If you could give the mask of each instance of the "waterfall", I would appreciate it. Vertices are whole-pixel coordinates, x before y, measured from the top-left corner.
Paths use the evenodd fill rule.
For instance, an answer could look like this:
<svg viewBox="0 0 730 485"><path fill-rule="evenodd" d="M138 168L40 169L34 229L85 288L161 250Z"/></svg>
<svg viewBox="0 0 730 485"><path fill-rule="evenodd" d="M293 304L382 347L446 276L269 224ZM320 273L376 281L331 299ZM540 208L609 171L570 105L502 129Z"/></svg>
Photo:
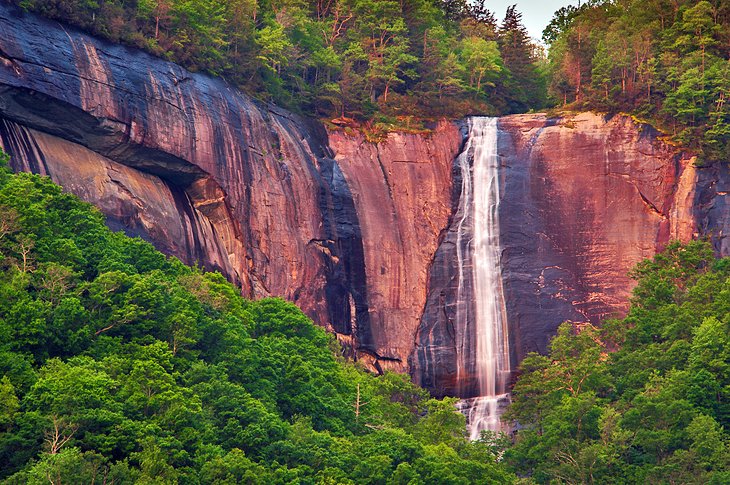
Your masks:
<svg viewBox="0 0 730 485"><path fill-rule="evenodd" d="M500 420L500 408L508 402L507 387L510 375L509 343L501 272L499 210L500 195L497 144L497 118L475 117L470 119L468 143L458 161L462 174L462 189L457 230L457 262L459 266L456 321L457 333L457 379L470 389L461 389L463 395L478 396L462 401L460 408L467 416L467 422L471 439L478 439L482 430L506 431ZM469 153L473 154L473 166L469 169ZM471 267L471 282L466 278Z"/></svg>

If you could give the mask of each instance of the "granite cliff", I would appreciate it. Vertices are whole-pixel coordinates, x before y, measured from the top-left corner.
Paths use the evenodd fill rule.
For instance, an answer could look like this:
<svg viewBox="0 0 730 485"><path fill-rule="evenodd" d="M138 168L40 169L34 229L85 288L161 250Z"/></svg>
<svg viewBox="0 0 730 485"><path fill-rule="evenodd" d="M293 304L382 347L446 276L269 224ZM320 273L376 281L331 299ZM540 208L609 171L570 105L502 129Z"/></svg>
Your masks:
<svg viewBox="0 0 730 485"><path fill-rule="evenodd" d="M361 133L326 130L316 122L253 100L221 80L189 72L173 64L130 49L96 40L79 32L0 4L0 143L12 156L12 168L44 174L105 212L109 225L149 240L166 253L222 272L250 297L279 296L297 303L308 315L337 334L350 353L374 370L410 371L416 380L439 394L454 393L453 298L453 247L450 225L458 203L460 176L453 163L465 137L457 123L440 122L427 134L393 133L379 143L368 142ZM602 318L625 311L632 284L626 273L636 262L660 249L669 239L713 235L718 253L730 254L730 243L725 238L730 217L724 201L730 182L726 166L695 168L689 155L661 140L657 132L628 118L582 114L571 118L549 119L542 115L520 115L499 119L499 151L501 158L503 275L515 362L530 350L544 350L552 331L564 320L599 322Z"/></svg>

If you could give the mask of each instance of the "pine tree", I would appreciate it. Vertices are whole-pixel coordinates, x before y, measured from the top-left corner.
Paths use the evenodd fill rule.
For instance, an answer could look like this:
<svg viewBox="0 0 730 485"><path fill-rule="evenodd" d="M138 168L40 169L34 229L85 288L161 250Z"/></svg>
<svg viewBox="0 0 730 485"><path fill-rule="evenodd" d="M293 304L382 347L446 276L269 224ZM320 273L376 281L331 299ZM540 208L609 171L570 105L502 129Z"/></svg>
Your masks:
<svg viewBox="0 0 730 485"><path fill-rule="evenodd" d="M498 33L498 40L501 56L505 66L511 74L511 79L507 86L507 92L509 111L518 112L527 110L530 105L534 105L536 99L539 95L535 80L537 76L534 63L532 44L528 33L522 22L522 14L516 10L516 4L507 8L506 14Z"/></svg>

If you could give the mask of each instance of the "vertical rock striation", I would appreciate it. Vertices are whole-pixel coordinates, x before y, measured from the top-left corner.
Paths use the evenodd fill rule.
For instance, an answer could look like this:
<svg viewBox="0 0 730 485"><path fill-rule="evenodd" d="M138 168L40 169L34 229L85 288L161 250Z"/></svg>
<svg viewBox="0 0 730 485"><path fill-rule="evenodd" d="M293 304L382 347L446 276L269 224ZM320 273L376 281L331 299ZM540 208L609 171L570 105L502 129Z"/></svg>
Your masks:
<svg viewBox="0 0 730 485"><path fill-rule="evenodd" d="M107 217L107 224L115 230L124 230L128 234L156 242L158 249L168 254L174 254L182 260L191 264L202 261L226 274L235 274L226 255L225 247L215 233L216 227L205 217L196 210L193 200L175 185L169 184L157 176L138 171L104 157L84 147L53 136L24 127L6 120L0 120L0 144L13 155L11 161L14 169L48 175L57 183L83 199L94 203Z"/></svg>
<svg viewBox="0 0 730 485"><path fill-rule="evenodd" d="M627 309L630 292L634 285L628 274L636 263L662 249L671 239L688 240L696 235L697 230L687 203L686 185L694 186L690 156L660 140L657 132L647 125L639 125L627 117L618 116L608 119L596 114L584 113L571 118L551 120L538 116L514 116L501 119L502 138L500 142L505 182L503 221L503 262L509 318L517 342L515 359L519 360L530 350L546 351L547 335L553 335L558 325L564 320L599 322L608 317L623 315Z"/></svg>
<svg viewBox="0 0 730 485"><path fill-rule="evenodd" d="M362 232L365 274L367 282L369 311L367 328L359 328L357 334L360 357L378 370L388 369L407 371L408 358L413 348L413 340L426 300L428 273L442 231L447 226L451 210L451 176L453 160L460 149L462 137L456 124L442 122L429 135L392 133L381 143L367 142L362 134L348 134L343 131L329 132L329 142L336 160L353 195L354 205Z"/></svg>

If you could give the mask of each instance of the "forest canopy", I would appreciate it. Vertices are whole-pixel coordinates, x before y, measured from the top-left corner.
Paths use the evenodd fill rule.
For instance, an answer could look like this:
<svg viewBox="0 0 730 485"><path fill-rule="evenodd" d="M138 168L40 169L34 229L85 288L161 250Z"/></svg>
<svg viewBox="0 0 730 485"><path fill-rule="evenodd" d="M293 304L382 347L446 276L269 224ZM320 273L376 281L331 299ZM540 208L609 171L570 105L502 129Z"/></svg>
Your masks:
<svg viewBox="0 0 730 485"><path fill-rule="evenodd" d="M730 160L730 108L727 101L730 90L730 3L725 0L589 0L579 7L571 6L560 8L544 32L544 40L550 44L549 62L550 92L554 99L575 109L593 109L605 112L628 112L650 121L684 146L695 148L706 161Z"/></svg>

